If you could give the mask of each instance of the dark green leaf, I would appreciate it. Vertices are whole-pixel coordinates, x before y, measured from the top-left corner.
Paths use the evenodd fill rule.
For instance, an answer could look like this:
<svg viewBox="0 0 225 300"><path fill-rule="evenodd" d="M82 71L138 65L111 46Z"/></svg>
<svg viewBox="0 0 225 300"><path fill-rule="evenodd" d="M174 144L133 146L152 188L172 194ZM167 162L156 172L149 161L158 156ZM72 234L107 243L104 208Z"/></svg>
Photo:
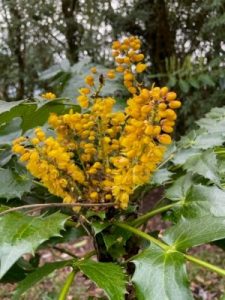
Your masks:
<svg viewBox="0 0 225 300"><path fill-rule="evenodd" d="M182 149L176 152L172 160L172 162L176 165L183 165L188 159L197 154L200 154L201 152L201 151L197 149L190 148L188 149Z"/></svg>
<svg viewBox="0 0 225 300"><path fill-rule="evenodd" d="M5 165L9 162L12 157L11 147L10 146L7 146L3 147L0 151L0 167L1 167Z"/></svg>
<svg viewBox="0 0 225 300"><path fill-rule="evenodd" d="M179 82L179 86L182 92L187 93L188 93L190 87L187 81L180 79Z"/></svg>
<svg viewBox="0 0 225 300"><path fill-rule="evenodd" d="M20 127L22 122L21 118L14 118L14 119L9 122L8 122L5 124L1 124L0 127L0 145L4 145L11 144L12 141L18 137L21 136L22 131Z"/></svg>
<svg viewBox="0 0 225 300"><path fill-rule="evenodd" d="M135 285L138 300L161 300L165 299L170 300L189 300L193 298L189 289L188 288L188 281L185 268L185 262L184 258L182 254L177 252L165 252L153 244L150 248L145 250L140 254L135 257L133 261L135 265L135 272L132 279Z"/></svg>
<svg viewBox="0 0 225 300"><path fill-rule="evenodd" d="M47 276L57 269L59 269L69 265L72 264L72 260L67 260L69 261L62 261L50 263L47 263L43 266L39 268L38 268L33 272L27 275L27 277L19 283L14 294L12 299L17 300L21 299L21 295L29 289L31 288L45 277Z"/></svg>
<svg viewBox="0 0 225 300"><path fill-rule="evenodd" d="M37 102L31 102L29 103L24 101L19 104L20 105L14 106L8 111L4 111L0 116L0 124L7 122L16 117L20 117L22 120L21 128L24 132L28 130L37 126L42 126L47 120L50 114L50 113L54 112L58 114L63 114L67 112L71 109L75 111L80 111L80 107L74 103L68 100L64 99L55 99L57 100L49 101L44 100Z"/></svg>
<svg viewBox="0 0 225 300"><path fill-rule="evenodd" d="M206 178L219 185L220 183L220 178L218 170L217 159L215 154L212 150L208 150L204 152L203 153L197 154L187 160L183 166L183 168L189 172L192 172L200 175Z"/></svg>
<svg viewBox="0 0 225 300"><path fill-rule="evenodd" d="M151 184L155 184L160 185L166 182L172 178L170 177L174 174L166 169L168 168L162 168L164 169L160 169L155 172L151 180Z"/></svg>
<svg viewBox="0 0 225 300"><path fill-rule="evenodd" d="M32 183L31 178L28 173L24 173L20 174L16 172L11 169L0 169L0 187L1 185L0 192L0 198L6 198L7 200L15 198L21 198L21 197L25 192L29 192L32 186Z"/></svg>
<svg viewBox="0 0 225 300"><path fill-rule="evenodd" d="M216 217L208 214L203 216L191 219L182 219L175 225L167 230L164 235L163 240L170 245L173 245L174 248L178 250L183 251L189 248L203 244L218 240L225 238L225 217Z"/></svg>
<svg viewBox="0 0 225 300"><path fill-rule="evenodd" d="M191 77L188 81L192 87L195 87L193 88L199 89L200 87L198 80L192 77L192 79Z"/></svg>
<svg viewBox="0 0 225 300"><path fill-rule="evenodd" d="M101 221L93 221L92 223L92 227L94 231L95 235L101 232L110 225L110 223Z"/></svg>
<svg viewBox="0 0 225 300"><path fill-rule="evenodd" d="M61 230L64 228L64 224L67 219L65 215L58 213L53 214L46 217L32 217L18 212L14 212L0 217L0 279L8 270L23 254L28 253L33 253L36 248L45 241L49 239L50 237L59 235Z"/></svg>
<svg viewBox="0 0 225 300"><path fill-rule="evenodd" d="M93 281L101 288L103 289L110 300L124 300L126 291L125 284L126 286L126 280L125 275L122 268L118 265L111 263L107 263L97 262L90 260L84 260L78 262L76 264L83 273Z"/></svg>
<svg viewBox="0 0 225 300"><path fill-rule="evenodd" d="M214 80L213 82L212 77L207 74L202 74L199 76L199 80L204 84L208 86L214 87L215 85Z"/></svg>
<svg viewBox="0 0 225 300"><path fill-rule="evenodd" d="M176 201L184 201L186 197L188 191L193 183L191 174L187 174L183 176L174 181L174 183L166 190L165 197L171 200Z"/></svg>

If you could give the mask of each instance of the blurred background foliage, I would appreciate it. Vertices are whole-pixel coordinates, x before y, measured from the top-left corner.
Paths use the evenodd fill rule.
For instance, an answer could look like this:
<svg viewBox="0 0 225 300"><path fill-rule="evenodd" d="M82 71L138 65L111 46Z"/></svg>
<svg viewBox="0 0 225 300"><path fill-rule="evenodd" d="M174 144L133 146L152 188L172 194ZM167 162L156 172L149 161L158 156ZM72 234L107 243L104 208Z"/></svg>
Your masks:
<svg viewBox="0 0 225 300"><path fill-rule="evenodd" d="M180 113L177 129L178 133L182 134L193 125L193 121L199 118L212 107L225 105L225 0L181 0L175 1L167 0L34 0L0 0L0 100L12 101L35 97L44 91L51 91L56 92L58 96L68 97L75 99L77 89L83 85L82 79L88 71L89 67L97 64L101 73L113 64L110 54L110 47L113 40L129 35L136 35L143 41L143 51L146 57L150 68L146 76L150 84L168 85L175 90L183 102L183 106ZM117 80L111 87L105 89L122 101L124 90Z"/></svg>

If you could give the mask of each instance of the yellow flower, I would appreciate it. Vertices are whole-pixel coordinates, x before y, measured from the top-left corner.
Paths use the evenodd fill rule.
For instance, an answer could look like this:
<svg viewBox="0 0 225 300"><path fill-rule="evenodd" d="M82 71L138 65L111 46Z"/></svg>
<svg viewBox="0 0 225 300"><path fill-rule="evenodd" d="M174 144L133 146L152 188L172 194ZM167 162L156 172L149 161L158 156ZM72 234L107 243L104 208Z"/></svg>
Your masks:
<svg viewBox="0 0 225 300"><path fill-rule="evenodd" d="M56 96L55 94L51 92L46 92L48 93L44 93L40 96L43 98L47 100L53 100L57 97Z"/></svg>
<svg viewBox="0 0 225 300"><path fill-rule="evenodd" d="M142 73L144 71L146 71L144 70L148 67L147 66L146 64L138 63L136 67L136 72L138 73Z"/></svg>
<svg viewBox="0 0 225 300"><path fill-rule="evenodd" d="M94 77L91 75L87 75L85 78L85 83L89 85L89 86L93 86L94 84Z"/></svg>
<svg viewBox="0 0 225 300"><path fill-rule="evenodd" d="M137 73L143 72L147 66L143 61L145 56L140 52L141 41L136 37L130 37L120 41L114 41L113 46L113 56L117 64L115 70L110 70L103 79L100 75L99 82L95 84L94 75L97 71L95 67L91 69L91 74L85 77L85 83L89 86L78 89L80 94L77 99L81 107L88 108L87 112L75 112L71 111L62 115L51 114L48 121L54 132L53 136L48 137L41 128L36 128L33 138L17 138L13 143L12 149L20 158L32 175L40 180L50 193L62 198L65 203L72 203L78 201L85 203L99 202L97 203L113 202L116 208L127 209L130 199L136 188L148 182L162 160L167 146L172 142L171 134L173 130L177 116L174 110L181 106L181 102L177 100L177 95L166 87L155 87L149 88L138 82ZM106 79L114 79L115 71L123 73L124 85L131 94L126 103L125 111L115 111L116 100L111 97L102 97L101 90ZM51 98L50 93L45 93Z"/></svg>

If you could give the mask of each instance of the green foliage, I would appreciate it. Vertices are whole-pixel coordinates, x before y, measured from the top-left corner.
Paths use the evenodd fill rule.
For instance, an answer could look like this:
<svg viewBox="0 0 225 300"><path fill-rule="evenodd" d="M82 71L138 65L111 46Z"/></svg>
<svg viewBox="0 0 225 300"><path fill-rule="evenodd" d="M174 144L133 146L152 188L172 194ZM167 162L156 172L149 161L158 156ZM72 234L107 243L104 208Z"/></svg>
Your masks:
<svg viewBox="0 0 225 300"><path fill-rule="evenodd" d="M51 237L59 235L64 226L67 216L62 214L58 213L44 217L33 217L27 216L21 213L16 212L0 217L0 279L9 269L23 254L28 253L34 253L38 246Z"/></svg>
<svg viewBox="0 0 225 300"><path fill-rule="evenodd" d="M25 192L29 192L31 190L32 184L30 176L26 171L26 173L22 173L20 174L11 169L0 169L0 183L1 187L0 192L0 198L4 198L8 200L15 198L21 198L22 196Z"/></svg>
<svg viewBox="0 0 225 300"><path fill-rule="evenodd" d="M106 74L110 69L103 66L104 65L96 64L92 63L90 59L88 58L83 60L71 66L70 67L69 63L62 67L62 63L48 69L43 72L40 76L40 80L48 80L53 89L56 93L61 95L62 97L66 97L72 99L76 102L76 99L80 94L78 90L84 86L84 78L89 74L92 67L96 67L98 74ZM127 92L124 87L121 83L120 75L116 80L106 81L101 93L102 96L114 96L121 97L127 94Z"/></svg>
<svg viewBox="0 0 225 300"><path fill-rule="evenodd" d="M82 209L79 214L81 218L74 218L74 213L69 209L63 209L63 214L59 212L54 213L54 209L42 211L35 216L20 212L7 212L8 208L24 204L57 202L57 198L52 198L46 190L32 181L22 166L10 152L10 146L13 134L24 131L31 135L30 129L42 125L48 130L45 124L50 111L64 113L72 108L79 111L79 107L65 99L60 99L50 102L44 102L40 100L29 103L24 102L10 103L1 106L0 120L4 134L4 141L0 155L1 159L0 180L2 187L0 193L1 212L0 217L0 272L3 282L20 281L14 295L14 299L19 299L29 288L43 279L57 269L69 266L85 275L104 291L109 299L124 299L127 288L126 284L133 285L136 299L193 299L189 289L188 276L186 272L186 261L189 260L225 276L225 270L186 254L187 249L200 245L213 242L218 242L222 245L225 238L225 193L224 189L225 179L225 165L224 132L225 108L214 108L205 117L197 122L197 127L169 148L165 156L165 160L161 165L146 189L164 186L165 191L164 197L155 209L137 218L137 206L132 206L125 212L113 209L105 211L94 211ZM96 252L89 254L82 259L72 257L70 260L48 263L40 267L38 259L35 263L23 260L23 255L27 253L36 254L39 249L43 249L67 242L74 242L88 233L92 236ZM159 235L152 227L152 232L145 233L135 227L144 223L153 216L161 212L172 222L171 226ZM90 259L93 254L97 254L97 261ZM67 284L66 293L72 281ZM35 119L28 115L33 112ZM12 275L17 269L17 277ZM24 111L27 106L29 114ZM122 219L124 223L120 227ZM73 218L69 219L72 214Z"/></svg>
<svg viewBox="0 0 225 300"><path fill-rule="evenodd" d="M104 290L110 300L123 300L126 292L125 285L126 281L125 280L125 275L122 268L116 264L108 263L95 262L91 260L85 260L79 262L75 264L80 270L100 287Z"/></svg>
<svg viewBox="0 0 225 300"><path fill-rule="evenodd" d="M57 99L53 101L38 100L31 102L27 102L26 100L17 102L9 103L2 101L1 102L0 124L4 124L7 122L14 121L11 126L15 123L15 119L21 118L21 124L16 123L17 126L24 132L35 127L44 125L49 117L49 114L54 112L58 114L63 114L67 112L71 109L75 111L79 111L80 109L79 107L67 99L63 98L61 99ZM7 130L9 130L9 124L6 125ZM10 140L9 142L13 139L9 136ZM7 141L4 142L7 143Z"/></svg>
<svg viewBox="0 0 225 300"><path fill-rule="evenodd" d="M135 265L135 272L132 278L136 288L137 294L137 299L144 300L149 300L153 299L155 300L168 299L181 300L179 299L189 300L193 298L189 289L188 288L188 281L186 272L185 267L185 260L181 253L171 251L167 253L161 249L156 246L152 245L151 247L145 250L140 254L135 257L133 261Z"/></svg>
<svg viewBox="0 0 225 300"><path fill-rule="evenodd" d="M43 266L39 268L38 268L33 272L27 275L27 277L19 283L15 292L13 296L13 299L20 299L20 296L24 293L34 285L38 283L40 281L45 277L52 273L52 272L56 270L67 266L71 264L71 261L58 261L60 262L48 263L47 263Z"/></svg>

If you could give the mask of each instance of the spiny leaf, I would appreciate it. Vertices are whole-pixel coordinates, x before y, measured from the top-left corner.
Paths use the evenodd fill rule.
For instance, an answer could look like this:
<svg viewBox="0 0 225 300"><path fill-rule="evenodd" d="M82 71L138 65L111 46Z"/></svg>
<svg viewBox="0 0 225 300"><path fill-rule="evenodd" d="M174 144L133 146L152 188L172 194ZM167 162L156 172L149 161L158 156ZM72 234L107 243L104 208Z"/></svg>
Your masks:
<svg viewBox="0 0 225 300"><path fill-rule="evenodd" d="M215 154L212 150L208 150L204 152L203 153L197 154L188 159L184 165L183 164L183 168L189 172L192 172L200 175L210 180L218 185L220 184L220 178L218 170L217 159Z"/></svg>
<svg viewBox="0 0 225 300"><path fill-rule="evenodd" d="M21 136L22 131L20 127L22 122L21 118L15 118L10 121L11 122L4 123L0 125L0 137L1 135L0 141L0 145L10 145L13 140L20 136Z"/></svg>
<svg viewBox="0 0 225 300"><path fill-rule="evenodd" d="M125 275L122 268L118 265L111 263L96 262L91 260L85 260L75 263L81 271L101 288L104 290L110 300L124 300L125 295L126 291L125 284L126 286L126 280Z"/></svg>
<svg viewBox="0 0 225 300"><path fill-rule="evenodd" d="M170 245L173 245L176 249L180 251L184 251L189 248L207 243L225 238L225 217L215 217L209 214L203 216L190 219L181 219L178 223L167 230L164 235L163 240Z"/></svg>
<svg viewBox="0 0 225 300"><path fill-rule="evenodd" d="M21 198L22 196L25 192L29 192L32 186L32 182L30 177L28 173L19 174L14 171L11 169L0 169L0 187L1 185L0 192L0 198L5 198L8 200L15 198Z"/></svg>
<svg viewBox="0 0 225 300"><path fill-rule="evenodd" d="M62 261L50 263L47 263L43 266L37 269L31 273L27 275L27 277L19 283L13 296L13 300L17 300L21 299L21 295L31 288L45 277L47 276L57 269L59 269L69 265L72 264L72 260L68 260L66 261Z"/></svg>
<svg viewBox="0 0 225 300"><path fill-rule="evenodd" d="M175 180L173 184L166 190L165 197L171 200L176 201L180 201L185 199L188 191L193 183L192 179L192 175L190 173L188 174L180 177L176 180Z"/></svg>
<svg viewBox="0 0 225 300"><path fill-rule="evenodd" d="M79 111L80 107L74 103L65 99L55 99L57 100L49 101L44 100L37 102L30 102L22 101L17 105L9 106L10 110L2 109L2 113L0 115L0 124L7 122L10 122L13 118L20 117L22 120L21 128L24 132L28 130L37 126L42 126L47 120L51 112L54 112L58 114L63 114L67 112L71 109L75 111Z"/></svg>
<svg viewBox="0 0 225 300"><path fill-rule="evenodd" d="M171 179L171 176L174 174L166 169L168 168L162 168L164 169L160 169L155 172L151 180L151 184L154 184L161 185Z"/></svg>
<svg viewBox="0 0 225 300"><path fill-rule="evenodd" d="M180 208L181 219L177 224L166 230L163 238L169 245L173 244L177 249L182 250L195 246L225 238L225 191L222 190L215 186L194 185L186 191L184 203ZM172 197L171 190L170 192L170 197Z"/></svg>
<svg viewBox="0 0 225 300"><path fill-rule="evenodd" d="M135 285L138 300L160 300L164 299L171 300L189 300L193 299L190 291L188 288L188 281L185 268L185 263L183 255L181 253L175 252L166 253L155 245L151 245L150 248L145 250L140 254L136 256L133 261L135 265L135 272L132 279Z"/></svg>
<svg viewBox="0 0 225 300"><path fill-rule="evenodd" d="M188 148L190 149L181 149L176 152L172 160L172 162L176 165L182 165L190 158L197 154L199 154L202 152L198 149Z"/></svg>
<svg viewBox="0 0 225 300"><path fill-rule="evenodd" d="M64 224L67 219L65 215L58 213L53 214L46 217L32 217L18 212L14 212L0 217L0 278L4 277L3 276L9 269L23 254L28 253L33 253L36 248L45 241L49 239L50 237L59 235L61 230L64 228Z"/></svg>
<svg viewBox="0 0 225 300"><path fill-rule="evenodd" d="M192 211L196 213L199 212L199 215L208 215L209 213L213 216L218 217L225 217L225 191L215 186L214 186L193 185L187 194L185 202L185 208L188 209L188 208L193 210Z"/></svg>

